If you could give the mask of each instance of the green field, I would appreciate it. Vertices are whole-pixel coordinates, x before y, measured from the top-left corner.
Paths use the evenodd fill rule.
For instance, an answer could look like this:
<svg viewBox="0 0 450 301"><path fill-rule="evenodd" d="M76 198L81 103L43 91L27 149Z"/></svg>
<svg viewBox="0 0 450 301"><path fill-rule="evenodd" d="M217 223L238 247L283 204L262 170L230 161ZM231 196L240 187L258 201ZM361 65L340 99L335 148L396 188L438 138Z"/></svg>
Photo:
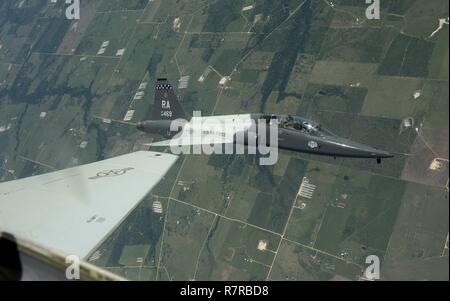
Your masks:
<svg viewBox="0 0 450 301"><path fill-rule="evenodd" d="M448 24L438 31L438 20L448 17L448 0L381 0L381 20L366 20L364 1L244 0L97 0L82 8L80 22L70 21L64 17L65 4L46 1L7 1L0 2L0 181L16 179L145 149L144 143L162 140L161 136L139 133L131 125L102 123L96 116L121 120L130 109L135 111L131 123L152 117L156 78L168 78L186 112L201 110L202 116L262 112L299 115L314 120L335 134L394 153L395 157L378 164L374 160L327 157L281 151L276 166L261 166L254 155L182 155L163 179L98 248L89 262L133 280L357 280L362 277L367 255L378 255L382 262L381 280L448 280L448 186L448 73ZM304 176L315 187L311 197L297 195ZM430 170L429 165L437 156L446 164L439 170ZM401 121L410 117L415 120L412 127L403 130ZM162 214L153 210L154 202L161 202ZM224 75L231 78L222 88L218 83ZM180 78L188 81L187 87L179 87ZM99 53L102 43L108 42L104 52Z"/></svg>

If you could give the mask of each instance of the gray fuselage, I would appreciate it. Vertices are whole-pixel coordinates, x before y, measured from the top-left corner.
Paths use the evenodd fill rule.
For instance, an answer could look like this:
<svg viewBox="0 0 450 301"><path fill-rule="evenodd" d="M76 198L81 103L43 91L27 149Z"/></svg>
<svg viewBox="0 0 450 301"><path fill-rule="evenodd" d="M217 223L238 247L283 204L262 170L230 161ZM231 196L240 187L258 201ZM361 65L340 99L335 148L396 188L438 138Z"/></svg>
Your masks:
<svg viewBox="0 0 450 301"><path fill-rule="evenodd" d="M219 120L238 120L247 124L263 122L267 125L267 130L276 129L278 133L277 148L300 152L337 157L370 158L378 159L393 157L393 155L388 152L371 147L333 134L327 130L321 127L321 125L312 121L298 116L271 114L245 114L243 115L232 115L201 117L201 120L205 120L215 118ZM168 137L172 137L183 130L183 128L188 128L195 134L195 127L191 126L192 121L182 120L170 121L172 120L155 120L151 121L145 121L138 123L137 128L141 131L158 134ZM260 134L254 129L258 127L245 126L244 129L246 137L254 136L259 138ZM173 122L177 122L178 131L169 131ZM202 135L202 132L198 131L198 135ZM243 144L247 145L247 139ZM234 139L235 144L238 140ZM266 144L271 145L270 141Z"/></svg>

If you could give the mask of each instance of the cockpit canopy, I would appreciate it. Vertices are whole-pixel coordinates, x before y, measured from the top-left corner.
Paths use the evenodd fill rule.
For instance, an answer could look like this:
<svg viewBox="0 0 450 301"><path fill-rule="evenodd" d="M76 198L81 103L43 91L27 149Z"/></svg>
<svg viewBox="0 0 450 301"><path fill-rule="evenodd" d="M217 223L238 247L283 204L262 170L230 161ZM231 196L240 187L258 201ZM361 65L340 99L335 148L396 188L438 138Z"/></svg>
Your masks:
<svg viewBox="0 0 450 301"><path fill-rule="evenodd" d="M261 117L265 119L267 123L277 122L279 127L287 129L295 130L312 135L319 136L323 136L327 135L328 136L333 135L332 133L324 129L319 123L303 118L297 116L287 115L266 114Z"/></svg>

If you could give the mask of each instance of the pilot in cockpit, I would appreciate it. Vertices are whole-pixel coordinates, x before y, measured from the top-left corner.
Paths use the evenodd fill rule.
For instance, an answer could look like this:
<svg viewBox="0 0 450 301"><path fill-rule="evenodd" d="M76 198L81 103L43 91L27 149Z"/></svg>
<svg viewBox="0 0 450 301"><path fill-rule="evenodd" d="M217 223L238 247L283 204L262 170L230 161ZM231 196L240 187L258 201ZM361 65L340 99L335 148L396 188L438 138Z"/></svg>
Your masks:
<svg viewBox="0 0 450 301"><path fill-rule="evenodd" d="M294 119L291 115L287 115L285 116L284 117L280 122L280 125L283 127L292 127L294 123Z"/></svg>
<svg viewBox="0 0 450 301"><path fill-rule="evenodd" d="M312 134L319 134L321 130L321 128L319 124L314 123L302 120L298 120L291 116L291 115L287 115L281 120L280 125L285 128L289 128L301 131L305 133Z"/></svg>
<svg viewBox="0 0 450 301"><path fill-rule="evenodd" d="M320 125L318 124L312 124L308 122L303 122L303 124L302 124L305 129L309 132L316 132L320 131Z"/></svg>

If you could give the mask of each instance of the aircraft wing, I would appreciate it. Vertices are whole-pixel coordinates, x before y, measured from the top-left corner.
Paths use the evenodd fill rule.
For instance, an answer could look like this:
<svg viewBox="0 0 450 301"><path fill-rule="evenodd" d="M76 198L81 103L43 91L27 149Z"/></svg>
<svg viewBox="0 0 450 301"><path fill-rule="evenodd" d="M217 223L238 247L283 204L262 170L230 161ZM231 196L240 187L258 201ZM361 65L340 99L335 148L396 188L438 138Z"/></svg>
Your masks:
<svg viewBox="0 0 450 301"><path fill-rule="evenodd" d="M152 146L189 146L210 144L234 144L234 137L231 135L225 136L217 134L209 134L201 136L191 136L188 134L182 134L181 136L175 137L171 139L152 143L145 145Z"/></svg>
<svg viewBox="0 0 450 301"><path fill-rule="evenodd" d="M49 249L67 255L75 255L82 259L87 257L123 220L164 176L170 168L176 161L178 157L173 155L153 152L141 151L93 163L63 170L4 183L0 183L0 230Z"/></svg>

